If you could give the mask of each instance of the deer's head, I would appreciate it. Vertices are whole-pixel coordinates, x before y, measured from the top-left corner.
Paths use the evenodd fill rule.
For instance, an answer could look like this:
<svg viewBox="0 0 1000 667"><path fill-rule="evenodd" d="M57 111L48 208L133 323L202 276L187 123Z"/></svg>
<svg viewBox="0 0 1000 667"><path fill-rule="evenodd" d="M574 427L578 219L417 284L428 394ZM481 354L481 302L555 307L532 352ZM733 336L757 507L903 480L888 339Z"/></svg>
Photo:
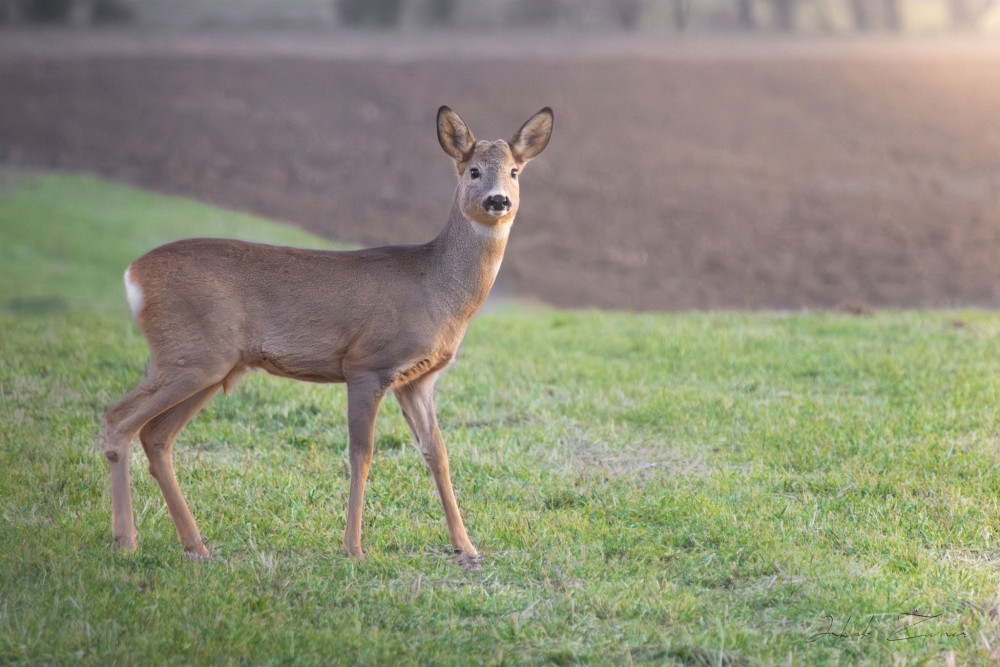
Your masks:
<svg viewBox="0 0 1000 667"><path fill-rule="evenodd" d="M438 139L445 152L455 160L459 179L458 200L463 215L466 219L490 227L506 224L513 220L518 208L519 198L518 176L526 163L538 155L546 146L551 135L553 124L553 111L547 107L535 114L507 141L477 141L466 123L449 107L443 106L438 110L437 121Z"/></svg>

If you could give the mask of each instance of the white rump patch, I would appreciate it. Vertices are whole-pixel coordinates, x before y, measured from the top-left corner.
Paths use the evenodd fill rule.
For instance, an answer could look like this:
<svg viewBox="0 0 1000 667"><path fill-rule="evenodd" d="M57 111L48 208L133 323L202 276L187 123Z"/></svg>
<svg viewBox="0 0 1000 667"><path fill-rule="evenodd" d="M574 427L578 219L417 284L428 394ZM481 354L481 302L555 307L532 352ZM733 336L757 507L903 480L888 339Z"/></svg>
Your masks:
<svg viewBox="0 0 1000 667"><path fill-rule="evenodd" d="M133 318L137 318L143 304L144 295L140 287L130 279L130 274L131 264L126 270L124 274L124 281L126 296Z"/></svg>

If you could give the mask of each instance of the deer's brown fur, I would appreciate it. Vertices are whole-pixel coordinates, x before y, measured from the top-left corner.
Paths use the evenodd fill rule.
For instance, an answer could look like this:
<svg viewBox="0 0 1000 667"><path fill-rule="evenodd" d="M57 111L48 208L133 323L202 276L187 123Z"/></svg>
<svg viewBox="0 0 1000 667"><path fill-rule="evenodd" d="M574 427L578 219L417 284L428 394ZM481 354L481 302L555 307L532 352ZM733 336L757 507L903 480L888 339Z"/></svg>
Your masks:
<svg viewBox="0 0 1000 667"><path fill-rule="evenodd" d="M256 368L281 376L315 382L347 383L351 482L344 542L349 554L361 557L361 509L373 448L373 427L380 402L389 390L394 394L430 468L443 506L451 543L468 564L478 555L466 532L452 490L447 454L437 423L433 391L437 375L453 360L472 316L485 301L500 265L518 204L517 172L546 146L552 130L552 112L547 107L533 116L508 142L477 142L466 124L448 107L438 112L438 137L442 147L455 161L459 179L448 223L436 239L421 245L403 245L352 251L327 251L280 247L226 239L189 239L158 247L132 263L125 274L130 304L151 351L152 361L147 378L107 412L101 445L111 469L113 532L116 545L127 548L137 547L129 480L129 454L132 440L138 435L186 551L197 557L210 556L175 479L172 461L172 445L179 431L221 387L227 390L245 370Z"/></svg>

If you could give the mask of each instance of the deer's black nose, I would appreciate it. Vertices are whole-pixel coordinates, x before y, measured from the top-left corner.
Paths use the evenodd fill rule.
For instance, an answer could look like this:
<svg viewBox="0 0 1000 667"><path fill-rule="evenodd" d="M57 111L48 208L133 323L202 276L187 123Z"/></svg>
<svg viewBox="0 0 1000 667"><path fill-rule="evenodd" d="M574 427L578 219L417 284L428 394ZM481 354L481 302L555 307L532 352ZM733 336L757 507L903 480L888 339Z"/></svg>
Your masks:
<svg viewBox="0 0 1000 667"><path fill-rule="evenodd" d="M488 211L494 210L499 211L509 210L511 208L512 204L508 196L498 194L486 198L484 204L484 208Z"/></svg>

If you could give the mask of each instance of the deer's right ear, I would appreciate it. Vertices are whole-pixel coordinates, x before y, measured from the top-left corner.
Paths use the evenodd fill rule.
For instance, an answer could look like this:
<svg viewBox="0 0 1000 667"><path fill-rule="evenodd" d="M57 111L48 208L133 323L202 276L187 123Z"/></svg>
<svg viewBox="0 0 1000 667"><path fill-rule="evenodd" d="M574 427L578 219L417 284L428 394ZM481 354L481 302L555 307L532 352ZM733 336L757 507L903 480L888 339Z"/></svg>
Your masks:
<svg viewBox="0 0 1000 667"><path fill-rule="evenodd" d="M472 132L464 121L453 110L446 106L441 106L437 115L437 131L439 142L444 151L457 162L463 162L471 156L475 146L476 140Z"/></svg>

